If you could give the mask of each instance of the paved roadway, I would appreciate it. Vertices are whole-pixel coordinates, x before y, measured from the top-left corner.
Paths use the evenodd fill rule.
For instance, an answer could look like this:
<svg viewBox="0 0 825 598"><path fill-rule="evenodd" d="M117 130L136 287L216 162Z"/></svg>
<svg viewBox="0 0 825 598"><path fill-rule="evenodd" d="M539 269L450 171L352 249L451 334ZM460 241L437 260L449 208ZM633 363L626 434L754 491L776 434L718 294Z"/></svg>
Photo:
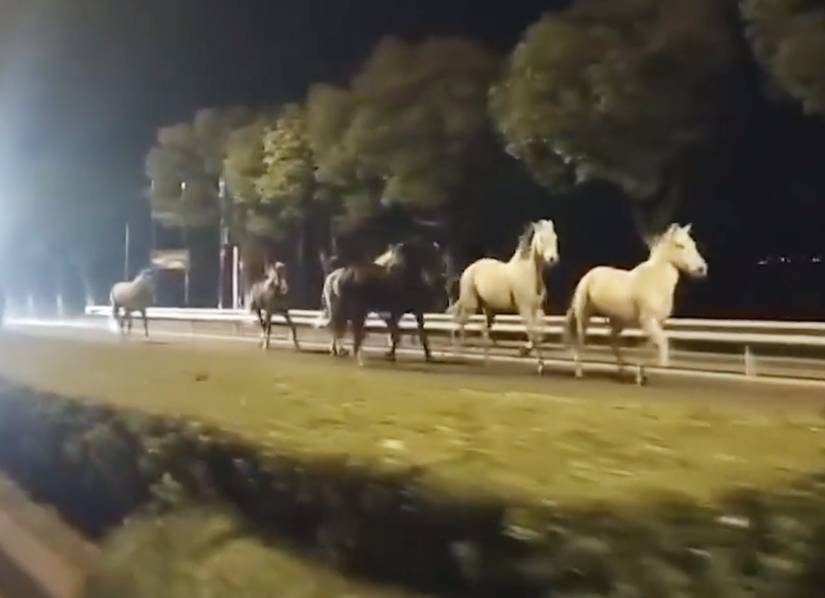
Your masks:
<svg viewBox="0 0 825 598"><path fill-rule="evenodd" d="M754 357L757 377L744 377L744 356L736 353L722 354L679 350L677 345L671 349L671 367L665 371L651 366L647 370L652 377L659 376L709 380L715 379L762 384L802 385L825 389L825 360L761 355ZM226 323L159 321L150 321L150 330L153 336L204 343L227 342L258 343L257 327L250 324L238 326ZM111 321L103 318L82 318L73 320L53 320L11 319L7 324L13 329L79 338L115 341ZM431 344L440 360L478 362L484 357L478 339L471 338L465 351L459 355L446 336L430 334ZM501 368L504 364L527 373L535 367L535 359L519 357L519 343L502 341L491 351L491 361ZM605 347L588 348L584 375L616 375L616 368L612 353ZM542 349L550 372L571 373L572 367L568 352L557 344L548 344ZM301 326L298 331L302 349L321 352L326 350L329 340L328 331ZM624 352L628 364L653 363L653 354L647 349L626 348ZM367 351L380 352L386 347L386 334L374 332L367 337ZM421 355L415 337L405 334L402 341L401 355L413 357ZM273 347L292 347L285 335L287 329L280 327L273 331ZM134 335L142 337L142 324L136 320ZM635 368L631 364L626 371L628 378L633 379Z"/></svg>
<svg viewBox="0 0 825 598"><path fill-rule="evenodd" d="M570 362L559 348L547 350L548 366L544 378L554 394L561 393L571 399L587 400L604 396L629 399L680 400L722 400L726 402L770 405L781 409L798 407L818 411L825 406L825 380L762 377L747 378L740 374L698 372L694 370L674 369L664 372L650 370L650 385L643 390L632 383L634 374L628 370L624 385L616 380L616 369L613 363L589 363L584 381L573 380ZM398 366L392 366L380 359L386 340L383 334L373 333L370 338L368 367L388 367L432 371L434 375L467 374L478 377L482 385L486 376L518 376L532 385L540 381L534 372L534 360L518 359L516 348L503 348L496 352L488 367L482 367L478 350L459 356L451 354L447 340L435 338L437 363L429 365L422 364L420 348L411 345L409 338L405 335ZM179 344L194 344L217 353L233 349L252 350L258 341L255 329L251 326L236 330L232 327L172 322L151 322L152 342ZM100 343L119 343L120 339L106 319L85 318L71 321L12 321L8 323L12 336L16 333ZM730 363L731 356L684 354L676 352L673 365L717 369ZM325 353L328 338L324 331L302 328L299 332L303 351ZM273 338L273 354L291 346L281 328ZM786 367L785 372L803 371L811 368L811 364L788 361L794 369ZM142 330L134 336L134 342L143 342ZM318 355L319 364L329 357Z"/></svg>

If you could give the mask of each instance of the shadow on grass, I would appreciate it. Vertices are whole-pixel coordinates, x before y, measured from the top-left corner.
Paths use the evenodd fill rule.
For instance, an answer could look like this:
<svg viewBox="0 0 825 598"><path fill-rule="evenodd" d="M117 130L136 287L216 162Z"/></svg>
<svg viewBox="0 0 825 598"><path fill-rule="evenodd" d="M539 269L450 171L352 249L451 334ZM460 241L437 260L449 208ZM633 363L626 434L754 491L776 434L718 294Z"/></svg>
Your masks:
<svg viewBox="0 0 825 598"><path fill-rule="evenodd" d="M140 510L173 507L183 494L205 503L227 501L243 514L250 532L280 547L287 546L305 558L347 573L432 594L471 596L610 596L628 597L704 596L821 596L825 580L825 475L813 475L789 487L771 490L739 489L714 507L661 497L638 509L564 509L550 505L528 504L420 483L421 470L413 468L393 473L380 472L347 459L296 458L246 443L223 431L195 422L162 418L7 386L0 389L0 465L37 499L54 504L72 524L98 538Z"/></svg>

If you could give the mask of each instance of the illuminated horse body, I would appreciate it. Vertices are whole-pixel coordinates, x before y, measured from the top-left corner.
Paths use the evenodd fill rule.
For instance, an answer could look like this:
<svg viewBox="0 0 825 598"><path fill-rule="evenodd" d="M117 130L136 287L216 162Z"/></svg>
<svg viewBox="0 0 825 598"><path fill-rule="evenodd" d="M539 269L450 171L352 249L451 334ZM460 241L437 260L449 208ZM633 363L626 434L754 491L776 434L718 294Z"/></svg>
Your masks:
<svg viewBox="0 0 825 598"><path fill-rule="evenodd" d="M300 350L296 329L289 315L288 297L289 293L288 277L286 266L281 261L267 266L265 279L253 284L249 294L249 309L257 314L261 330L261 348L265 350L270 347L272 324L272 316L276 313L282 314L290 330L293 343L296 350Z"/></svg>
<svg viewBox="0 0 825 598"><path fill-rule="evenodd" d="M491 343L490 330L496 314L517 313L521 316L527 331L529 341L527 349L535 349L537 356L537 368L540 374L544 367L538 329L543 322L543 308L546 292L542 274L546 264L556 264L559 258L558 240L552 220L542 220L528 224L511 259L506 262L489 258L477 260L465 269L460 279L459 297L453 305L451 311L459 329L459 335L463 344L465 326L470 316L481 310L485 316L483 331L485 342L485 360L488 356Z"/></svg>
<svg viewBox="0 0 825 598"><path fill-rule="evenodd" d="M143 269L133 281L125 281L114 284L110 292L110 299L113 317L117 323L120 333L124 334L127 330L131 334L133 321L132 312L139 312L143 320L145 336L149 336L147 313L146 309L154 303L154 271L150 269Z"/></svg>
<svg viewBox="0 0 825 598"><path fill-rule="evenodd" d="M582 377L581 353L589 320L594 314L608 318L611 331L611 343L620 371L624 365L619 344L619 337L624 327L639 326L658 349L660 366L666 367L669 361L669 347L663 324L672 314L674 293L682 272L699 279L707 275L708 267L690 234L691 227L674 224L651 244L649 258L630 271L604 266L594 268L585 274L576 287L571 306L566 315L565 337L567 346L573 340L576 377ZM644 374L640 366L637 382L644 382Z"/></svg>

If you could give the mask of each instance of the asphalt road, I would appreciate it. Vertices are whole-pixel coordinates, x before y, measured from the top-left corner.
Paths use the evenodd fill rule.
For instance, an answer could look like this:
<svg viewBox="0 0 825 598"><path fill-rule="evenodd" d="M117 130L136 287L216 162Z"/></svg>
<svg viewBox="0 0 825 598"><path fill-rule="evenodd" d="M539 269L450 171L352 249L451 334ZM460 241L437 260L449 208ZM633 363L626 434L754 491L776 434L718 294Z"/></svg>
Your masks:
<svg viewBox="0 0 825 598"><path fill-rule="evenodd" d="M742 404L769 408L820 412L825 406L825 383L820 381L766 378L746 378L740 375L698 373L690 370L650 371L650 385L641 388L635 384L632 370L619 378L614 364L589 363L584 380L574 380L569 361L548 361L554 357L563 357L561 350L547 351L548 367L541 378L535 373L533 360L518 358L515 348L502 348L486 367L476 351L456 356L449 352L439 352L448 346L444 339L434 339L436 347L436 363L424 364L419 347L413 347L405 335L397 364L390 364L382 356L386 340L383 334L371 334L366 368L396 369L464 379L469 375L477 379L479 386L485 386L485 380L506 378L516 387L529 386L531 391L546 392L572 400L595 400L606 398L634 401L665 400ZM213 352L218 359L228 353L256 351L255 364L260 364L262 355L255 345L259 342L252 326L237 333L216 327L213 331L200 325L193 327L153 322L149 342L136 332L129 340L120 338L105 320L85 319L77 321L10 322L8 338L0 346L6 350L13 350L16 336L116 345L123 342L145 344L148 351L156 344L192 346L192 350ZM322 366L333 358L325 354L327 338L323 331L300 329L302 352ZM272 359L292 346L281 329L273 338ZM696 355L680 356L677 352L674 363L683 358L701 362ZM712 356L705 361L710 365L716 364ZM510 358L501 358L507 352Z"/></svg>
<svg viewBox="0 0 825 598"><path fill-rule="evenodd" d="M759 355L752 355L752 364L757 376L745 378L744 353L712 353L682 350L677 344L671 347L671 364L667 370L660 370L654 366L655 361L651 349L628 347L623 350L627 365L624 376L635 381L636 364L647 364L646 371L652 380L656 376L702 379L721 379L753 383L809 385L825 389L825 359ZM257 326L206 322L150 321L151 335L193 342L258 342ZM110 320L98 318L84 318L75 320L12 320L7 324L12 328L78 338L93 338L103 341L117 341ZM430 343L440 360L473 362L484 361L479 337L469 337L467 346L463 350L451 345L448 336L430 334ZM535 357L520 357L520 342L500 341L491 351L491 361L499 365L507 364L526 373L535 368ZM585 375L616 376L617 368L611 351L604 346L588 347L585 357ZM550 372L572 373L569 351L557 344L545 344L542 350ZM304 350L324 352L329 342L329 331L308 327L298 327L299 339ZM383 332L373 332L366 337L368 351L379 352L386 348L387 338ZM422 353L414 335L404 334L400 353L412 357ZM291 347L285 327L276 327L273 332L273 347ZM133 334L137 339L143 335L142 324L136 320Z"/></svg>

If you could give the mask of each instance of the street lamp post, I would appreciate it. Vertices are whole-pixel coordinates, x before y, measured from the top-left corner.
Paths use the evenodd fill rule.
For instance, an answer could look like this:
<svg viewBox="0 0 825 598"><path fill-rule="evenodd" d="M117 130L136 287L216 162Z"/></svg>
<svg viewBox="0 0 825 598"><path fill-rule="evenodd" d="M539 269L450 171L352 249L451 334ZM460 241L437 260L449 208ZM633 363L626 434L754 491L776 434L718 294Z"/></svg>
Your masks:
<svg viewBox="0 0 825 598"><path fill-rule="evenodd" d="M229 233L226 221L227 202L226 201L226 186L224 177L220 176L218 183L219 197L219 270L218 293L218 309L224 308L224 301L226 254L226 248L229 242Z"/></svg>
<svg viewBox="0 0 825 598"><path fill-rule="evenodd" d="M127 218L124 229L124 255L123 274L124 280L129 280L130 264L130 224Z"/></svg>

